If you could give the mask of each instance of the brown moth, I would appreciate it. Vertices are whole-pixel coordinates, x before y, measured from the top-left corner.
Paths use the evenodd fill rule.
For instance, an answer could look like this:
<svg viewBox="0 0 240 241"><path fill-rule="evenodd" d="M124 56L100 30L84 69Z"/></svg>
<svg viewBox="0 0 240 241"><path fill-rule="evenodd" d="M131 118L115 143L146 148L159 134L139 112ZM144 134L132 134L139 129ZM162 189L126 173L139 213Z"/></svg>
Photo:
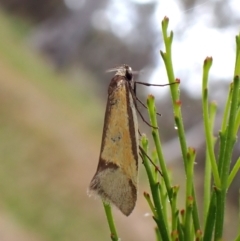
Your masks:
<svg viewBox="0 0 240 241"><path fill-rule="evenodd" d="M90 193L99 195L104 201L115 205L121 212L127 216L131 213L135 206L137 198L138 155L139 151L138 134L138 126L136 106L135 88L132 69L127 65L125 65L109 70L117 72L111 81L108 90L108 97L103 130L102 141L99 160L97 170L90 184Z"/></svg>

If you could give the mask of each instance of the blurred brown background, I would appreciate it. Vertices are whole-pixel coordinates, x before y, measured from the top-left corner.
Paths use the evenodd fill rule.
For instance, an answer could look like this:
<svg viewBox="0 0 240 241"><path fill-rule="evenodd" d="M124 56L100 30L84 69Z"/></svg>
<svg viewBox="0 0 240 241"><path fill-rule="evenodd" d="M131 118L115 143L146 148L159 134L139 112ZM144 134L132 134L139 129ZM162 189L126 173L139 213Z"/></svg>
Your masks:
<svg viewBox="0 0 240 241"><path fill-rule="evenodd" d="M111 75L105 74L105 70L126 62L136 70L144 69L141 81L149 81L151 71L163 66L159 53L163 47L160 26L154 19L159 1L127 1L105 0L92 1L76 0L0 0L0 159L1 163L0 174L0 241L25 241L110 240L108 228L101 202L87 196L87 188L97 166L99 154L107 90ZM239 15L227 1L207 1L203 4L201 0L178 0L173 4L178 6L182 14L182 19L177 29L173 29L176 37L174 41L184 41L185 30L196 21L205 17L198 14L199 10L208 12L212 18L208 23L218 31L223 31L231 26L235 30L230 48L234 48L234 36L239 32ZM187 84L190 77L187 72L177 77L181 79L181 97L185 127L189 145L197 149L196 185L199 189L199 202L201 207L202 202L201 198L204 164L204 140L202 124L201 101L194 92L189 92ZM140 165L139 195L137 205L133 213L127 218L114 208L116 223L122 240L154 240L154 223L151 216L146 215L149 209L142 195L143 191L149 191L147 179L142 166ZM158 111L163 114L159 119L161 137L164 144L164 151L174 176L179 177L173 181L184 189L184 172L171 110L171 101L165 87L154 91L158 104ZM230 79L216 79L212 77L211 99L216 99L219 105L218 117L216 121L216 136L220 125L220 120ZM235 182L229 193L228 217L225 222L229 227L226 238L236 234L237 227L236 214L238 199L239 180ZM146 97L153 89L139 87L138 96L144 101ZM237 142L233 161L239 156L240 146ZM141 132L149 133L149 128L140 122ZM181 201L178 208L183 208ZM141 109L145 116L147 111Z"/></svg>

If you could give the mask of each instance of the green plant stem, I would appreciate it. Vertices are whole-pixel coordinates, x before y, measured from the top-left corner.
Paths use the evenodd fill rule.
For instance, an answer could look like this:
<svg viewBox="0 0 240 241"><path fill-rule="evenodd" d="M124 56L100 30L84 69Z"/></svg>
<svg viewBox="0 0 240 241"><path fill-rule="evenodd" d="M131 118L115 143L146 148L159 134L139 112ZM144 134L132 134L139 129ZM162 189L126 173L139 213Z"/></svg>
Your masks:
<svg viewBox="0 0 240 241"><path fill-rule="evenodd" d="M165 163L161 146L160 137L158 131L158 129L152 128L152 133L154 141L154 145L155 144L159 162L159 164L161 168L162 174L165 184L167 192L169 197L169 201L171 202L172 196L172 192L171 188L170 181L168 174L167 168ZM150 95L149 94L147 101L148 110L151 124L153 126L158 127L158 124L157 120L155 107L154 100L154 96Z"/></svg>
<svg viewBox="0 0 240 241"><path fill-rule="evenodd" d="M232 151L236 140L236 136L234 134L234 123L235 123L238 105L239 93L239 87L240 83L239 76L235 76L232 86L233 90L228 122L226 130L222 134L222 141L224 141L224 152L223 152L221 157L220 158L222 164L222 168L220 173L221 177L222 187L221 185L221 190L217 195L217 209L218 211L216 215L215 240L219 240L222 236L223 233L224 215L226 196L226 194L228 186L228 179L230 166L231 162Z"/></svg>
<svg viewBox="0 0 240 241"><path fill-rule="evenodd" d="M162 172L163 179L165 184L167 193L171 208L172 216L173 219L175 218L178 219L175 214L176 214L176 208L173 202L173 196L172 189L170 185L170 181L167 169L163 156L163 154L161 146L160 137L158 132L157 129L152 128L152 133L158 156L159 162ZM158 126L157 121L155 105L154 101L154 97L151 95L150 94L147 100L147 103L150 119L151 124L154 126ZM172 220L173 228L175 229L177 226L178 220Z"/></svg>
<svg viewBox="0 0 240 241"><path fill-rule="evenodd" d="M171 208L172 212L172 232L177 231L178 227L178 221L179 223L178 216L179 211L177 209L177 197L179 189L179 186L174 186L172 189L172 194L173 192L172 199L172 210Z"/></svg>
<svg viewBox="0 0 240 241"><path fill-rule="evenodd" d="M168 197L166 189L164 184L159 181L159 188L161 201L162 209L163 214L165 222L169 221L168 220L168 214L167 210L168 211L167 207L168 201Z"/></svg>
<svg viewBox="0 0 240 241"><path fill-rule="evenodd" d="M229 188L233 180L240 168L240 157L239 157L236 162L231 172L230 173L229 177L228 178L228 186L227 184L228 188Z"/></svg>
<svg viewBox="0 0 240 241"><path fill-rule="evenodd" d="M230 164L233 147L235 143L236 139L235 132L234 134L234 129L236 118L236 117L238 106L237 106L239 98L239 91L240 81L239 76L234 77L233 86L233 91L231 104L229 117L228 126L227 130L226 131L225 151L223 159L223 167L221 175L222 184L222 188L227 188L227 179L228 177Z"/></svg>
<svg viewBox="0 0 240 241"><path fill-rule="evenodd" d="M236 75L240 76L240 32L239 35L236 36L236 56L235 65L234 76L238 76Z"/></svg>
<svg viewBox="0 0 240 241"><path fill-rule="evenodd" d="M145 192L144 191L144 196L147 201L150 208L154 216L157 217L157 213L151 199L149 194Z"/></svg>
<svg viewBox="0 0 240 241"><path fill-rule="evenodd" d="M229 87L229 91L226 103L224 110L223 117L223 119L221 127L221 132L225 132L226 128L227 128L227 124L229 116L229 112L232 98L232 89L233 91L231 84ZM219 167L220 169L218 170L221 170L221 163L219 163Z"/></svg>
<svg viewBox="0 0 240 241"><path fill-rule="evenodd" d="M156 226L155 231L156 237L156 241L163 241L161 237L161 235L158 228Z"/></svg>
<svg viewBox="0 0 240 241"><path fill-rule="evenodd" d="M220 177L219 176L217 164L214 152L214 147L212 139L212 133L210 124L209 119L208 100L208 77L210 68L212 64L212 58L206 58L204 62L203 70L202 87L202 99L203 113L204 125L206 140L206 144L210 161L213 174L214 182L215 186L219 189L220 189L221 185Z"/></svg>
<svg viewBox="0 0 240 241"><path fill-rule="evenodd" d="M206 145L206 160L205 164L204 183L204 227L205 225L208 211L210 203L211 189L211 172L212 174L211 164L209 156L209 152ZM211 133L213 133L213 129L214 123L217 107L215 102L213 102L210 104L209 115L209 122ZM215 139L213 135L211 140L214 145L215 143Z"/></svg>
<svg viewBox="0 0 240 241"><path fill-rule="evenodd" d="M157 225L162 238L162 240L170 241L168 229L168 225L166 221L164 220L164 216L162 210L159 191L159 183L155 181L153 176L150 164L145 154L146 152L147 154L148 142L145 136L142 136L142 141L141 139L142 147L145 153L142 152L141 154L143 161L148 177L152 195L153 201L154 203L157 216L155 216L153 217Z"/></svg>
<svg viewBox="0 0 240 241"><path fill-rule="evenodd" d="M179 140L181 148L183 159L185 169L185 173L187 170L187 145L185 135L184 128L181 111L181 102L179 99L179 93L178 86L176 85L171 85L170 87L172 99L173 110L175 122L177 128ZM162 22L162 30L163 36L166 52L160 51L162 57L164 61L167 72L169 83L174 83L175 81L175 77L173 69L172 58L171 48L173 37L173 32L171 31L169 37L167 31L169 20L166 16ZM193 217L195 230L199 230L200 228L200 223L198 215L198 210L197 203L195 200L193 207ZM192 192L193 199L196 200L195 192L193 182L192 185L193 185Z"/></svg>
<svg viewBox="0 0 240 241"><path fill-rule="evenodd" d="M212 194L210 203L206 220L204 228L204 232L203 241L208 241L212 240L212 236L213 234L214 228L216 217L216 194L215 190Z"/></svg>
<svg viewBox="0 0 240 241"><path fill-rule="evenodd" d="M235 125L234 128L234 133L236 136L239 129L240 123L240 102L238 106L239 106L239 107L237 112Z"/></svg>
<svg viewBox="0 0 240 241"><path fill-rule="evenodd" d="M188 155L188 160L186 180L186 201L192 194L192 189L193 173L194 162L196 155L195 150L193 148L189 148ZM187 209L187 204L186 207Z"/></svg>
<svg viewBox="0 0 240 241"><path fill-rule="evenodd" d="M199 230L196 232L196 236L195 241L202 241L203 239L203 234L201 230Z"/></svg>
<svg viewBox="0 0 240 241"><path fill-rule="evenodd" d="M111 207L109 203L105 203L103 200L103 204L104 208L107 218L108 224L110 229L111 235L110 234L112 241L119 241L118 235L116 230L112 214Z"/></svg>
<svg viewBox="0 0 240 241"><path fill-rule="evenodd" d="M193 202L196 202L194 201L192 196L189 196L187 199L186 207L186 211L184 227L184 240L186 241L190 241L194 240L192 238L192 228L193 226L191 220L192 214Z"/></svg>
<svg viewBox="0 0 240 241"><path fill-rule="evenodd" d="M187 147L184 129L181 112L181 104L179 100L179 93L178 86L176 85L171 85L170 88L172 99L174 116L175 118L175 122L178 132L183 158L184 164L186 170L187 154ZM166 16L162 22L162 30L165 47L165 52L161 51L160 52L165 64L165 67L167 72L169 83L173 83L175 82L175 78L172 61L172 56L171 49L173 37L173 32L171 31L169 37L167 31L169 20Z"/></svg>
<svg viewBox="0 0 240 241"><path fill-rule="evenodd" d="M178 221L178 229L179 241L185 241L183 229L182 223L181 225L179 218Z"/></svg>
<svg viewBox="0 0 240 241"><path fill-rule="evenodd" d="M195 151L193 148L189 148L188 151L187 157L188 157L187 171L186 176L186 210L184 227L185 233L185 240L188 241L188 240L191 241L192 239L192 222L191 218L192 216L193 204L195 201L193 197L192 196L192 192L193 184L192 186L193 176L193 171L195 156Z"/></svg>
<svg viewBox="0 0 240 241"><path fill-rule="evenodd" d="M206 148L206 160L205 165L204 182L204 207L203 205L204 211L204 227L206 222L207 216L207 215L210 203L211 187L211 166L208 151Z"/></svg>

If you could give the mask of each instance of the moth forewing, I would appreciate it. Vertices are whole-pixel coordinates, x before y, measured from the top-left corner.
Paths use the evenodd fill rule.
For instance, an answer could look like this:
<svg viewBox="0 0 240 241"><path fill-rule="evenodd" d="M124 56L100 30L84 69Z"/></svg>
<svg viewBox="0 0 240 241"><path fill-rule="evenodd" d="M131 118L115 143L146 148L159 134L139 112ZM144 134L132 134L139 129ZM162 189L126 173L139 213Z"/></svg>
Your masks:
<svg viewBox="0 0 240 241"><path fill-rule="evenodd" d="M106 110L101 148L99 161L96 173L93 178L90 184L90 191L99 195L106 202L112 203L122 211L125 215L129 215L135 207L137 196L138 149L139 151L138 138L138 127L137 116L134 97L132 96L133 92L133 81L132 76L127 73L129 67L124 65L116 74L109 85L107 106Z"/></svg>

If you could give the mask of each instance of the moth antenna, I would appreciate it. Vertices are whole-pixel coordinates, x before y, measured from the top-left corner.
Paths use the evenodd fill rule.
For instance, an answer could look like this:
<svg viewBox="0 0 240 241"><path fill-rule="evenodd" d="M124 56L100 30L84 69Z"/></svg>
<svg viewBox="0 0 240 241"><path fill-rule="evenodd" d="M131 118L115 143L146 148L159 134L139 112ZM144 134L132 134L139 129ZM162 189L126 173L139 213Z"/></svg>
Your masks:
<svg viewBox="0 0 240 241"><path fill-rule="evenodd" d="M115 72L119 70L119 68L122 68L120 67L114 67L116 68L112 68L105 71L106 73Z"/></svg>
<svg viewBox="0 0 240 241"><path fill-rule="evenodd" d="M124 64L123 65L108 69L105 71L106 73L115 72L119 70L119 69L123 69L127 66L129 65ZM136 75L140 74L140 71L132 71L133 76L134 75Z"/></svg>

